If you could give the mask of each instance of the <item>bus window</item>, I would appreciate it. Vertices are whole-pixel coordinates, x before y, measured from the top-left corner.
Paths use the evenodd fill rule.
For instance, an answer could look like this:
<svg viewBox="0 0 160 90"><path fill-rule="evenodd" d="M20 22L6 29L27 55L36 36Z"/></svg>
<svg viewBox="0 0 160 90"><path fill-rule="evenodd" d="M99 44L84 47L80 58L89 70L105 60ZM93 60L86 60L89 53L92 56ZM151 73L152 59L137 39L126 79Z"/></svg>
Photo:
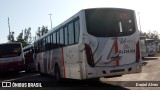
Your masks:
<svg viewBox="0 0 160 90"><path fill-rule="evenodd" d="M60 29L60 46L64 46L64 36L63 29L64 28Z"/></svg>
<svg viewBox="0 0 160 90"><path fill-rule="evenodd" d="M74 32L73 23L71 23L68 25L68 29L69 39L69 44L74 44Z"/></svg>
<svg viewBox="0 0 160 90"><path fill-rule="evenodd" d="M53 33L53 42L52 47L53 49L56 48L56 33Z"/></svg>
<svg viewBox="0 0 160 90"><path fill-rule="evenodd" d="M68 45L68 31L67 27L64 27L65 39L65 45Z"/></svg>
<svg viewBox="0 0 160 90"><path fill-rule="evenodd" d="M79 29L80 31L79 20L77 20L74 22L75 30L75 43L78 43L79 37L79 31L80 33Z"/></svg>
<svg viewBox="0 0 160 90"><path fill-rule="evenodd" d="M96 10L86 10L86 24L88 33L97 37L117 37L117 35L119 36L130 35L134 33L135 31L134 15L132 10L127 10L123 11L119 10L119 11L112 9L114 10L107 10L103 9L99 10L98 9Z"/></svg>

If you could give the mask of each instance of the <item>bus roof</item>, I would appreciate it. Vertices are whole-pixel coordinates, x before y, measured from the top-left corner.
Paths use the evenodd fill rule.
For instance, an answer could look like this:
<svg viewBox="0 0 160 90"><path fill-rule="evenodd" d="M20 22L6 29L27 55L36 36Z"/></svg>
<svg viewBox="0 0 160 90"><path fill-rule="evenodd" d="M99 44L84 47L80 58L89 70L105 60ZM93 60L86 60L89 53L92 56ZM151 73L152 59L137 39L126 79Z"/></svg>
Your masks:
<svg viewBox="0 0 160 90"><path fill-rule="evenodd" d="M21 42L9 42L5 43L1 43L0 45L11 44L21 44Z"/></svg>
<svg viewBox="0 0 160 90"><path fill-rule="evenodd" d="M121 8L89 8L87 9L83 9L79 11L75 14L73 15L69 18L55 27L53 28L45 34L36 40L34 42L38 41L50 34L51 32L55 32L61 27L62 27L68 23L72 20L76 18L77 18L78 14L82 14L80 13L86 10L99 9L119 9L126 10L130 10L135 11L131 9Z"/></svg>
<svg viewBox="0 0 160 90"><path fill-rule="evenodd" d="M146 39L146 41L153 40L151 41L156 41L153 39Z"/></svg>

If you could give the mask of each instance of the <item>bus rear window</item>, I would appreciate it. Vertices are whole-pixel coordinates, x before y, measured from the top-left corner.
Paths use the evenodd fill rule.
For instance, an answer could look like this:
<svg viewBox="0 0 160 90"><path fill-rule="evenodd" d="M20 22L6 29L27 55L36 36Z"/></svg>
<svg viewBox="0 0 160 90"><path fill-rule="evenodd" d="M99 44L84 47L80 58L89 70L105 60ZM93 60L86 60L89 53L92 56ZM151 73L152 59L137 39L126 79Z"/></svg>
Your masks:
<svg viewBox="0 0 160 90"><path fill-rule="evenodd" d="M85 11L86 23L86 25L88 33L97 37L111 37L124 36L133 34L135 31L135 27L134 12L133 10L121 9L93 9L89 9Z"/></svg>
<svg viewBox="0 0 160 90"><path fill-rule="evenodd" d="M12 57L19 56L21 53L21 45L19 44L3 44L5 45L0 45L0 57L3 58L8 57Z"/></svg>

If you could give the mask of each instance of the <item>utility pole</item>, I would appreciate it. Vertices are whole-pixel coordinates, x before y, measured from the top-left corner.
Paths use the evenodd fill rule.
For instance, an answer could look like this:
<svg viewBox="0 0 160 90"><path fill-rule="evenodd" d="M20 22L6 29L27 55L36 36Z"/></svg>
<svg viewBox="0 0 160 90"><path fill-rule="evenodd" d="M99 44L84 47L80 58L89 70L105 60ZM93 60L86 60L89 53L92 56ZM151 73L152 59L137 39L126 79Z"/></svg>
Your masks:
<svg viewBox="0 0 160 90"><path fill-rule="evenodd" d="M8 22L9 34L9 42L11 42L11 37L10 28L9 17L8 18Z"/></svg>
<svg viewBox="0 0 160 90"><path fill-rule="evenodd" d="M49 14L50 16L51 28L52 30L52 22L51 15L53 14Z"/></svg>
<svg viewBox="0 0 160 90"><path fill-rule="evenodd" d="M141 27L140 16L140 12L138 12L139 21L140 33L141 31Z"/></svg>

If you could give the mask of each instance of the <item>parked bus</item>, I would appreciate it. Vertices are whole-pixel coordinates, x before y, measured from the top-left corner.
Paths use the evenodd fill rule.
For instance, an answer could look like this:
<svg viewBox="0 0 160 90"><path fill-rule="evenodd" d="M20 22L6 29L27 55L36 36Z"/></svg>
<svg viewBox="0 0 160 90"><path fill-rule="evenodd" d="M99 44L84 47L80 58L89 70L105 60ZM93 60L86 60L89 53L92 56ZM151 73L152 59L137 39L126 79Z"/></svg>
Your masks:
<svg viewBox="0 0 160 90"><path fill-rule="evenodd" d="M147 46L148 54L149 56L153 56L156 55L156 43L154 39L146 39Z"/></svg>
<svg viewBox="0 0 160 90"><path fill-rule="evenodd" d="M34 49L33 50L33 45L29 45L23 48L23 49L25 60L25 68L26 72L31 72L35 71L35 65L33 57Z"/></svg>
<svg viewBox="0 0 160 90"><path fill-rule="evenodd" d="M113 76L117 76L125 74L133 73L137 73L141 72L141 66L142 68L140 52L139 32L137 26L135 14L134 10L115 8L96 8L94 9L85 9L80 11L67 20L62 23L34 42L35 54L36 69L41 73L49 74L54 75L56 80L60 80L60 78L81 79L79 80L85 79L102 77Z"/></svg>
<svg viewBox="0 0 160 90"><path fill-rule="evenodd" d="M0 73L4 73L12 71L14 71L18 72L24 70L24 63L25 65L24 60L24 56L22 48L22 44L18 42L15 42L11 43L6 43L0 44Z"/></svg>
<svg viewBox="0 0 160 90"><path fill-rule="evenodd" d="M146 37L144 36L140 36L141 48L141 57L143 58L148 56L148 54L146 42Z"/></svg>

